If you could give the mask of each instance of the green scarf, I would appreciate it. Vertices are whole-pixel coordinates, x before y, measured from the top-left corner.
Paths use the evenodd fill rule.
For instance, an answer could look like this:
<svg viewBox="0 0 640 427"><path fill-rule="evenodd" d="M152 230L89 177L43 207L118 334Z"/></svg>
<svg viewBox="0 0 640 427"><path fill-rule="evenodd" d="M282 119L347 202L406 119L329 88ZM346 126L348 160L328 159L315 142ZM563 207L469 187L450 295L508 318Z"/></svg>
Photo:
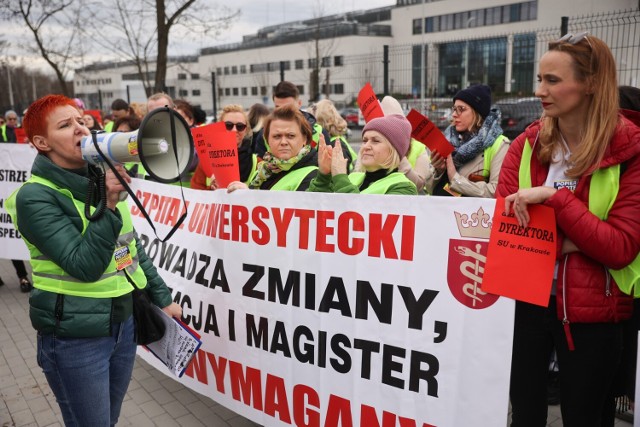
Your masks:
<svg viewBox="0 0 640 427"><path fill-rule="evenodd" d="M249 188L255 189L259 189L264 182L274 175L283 171L288 171L312 150L309 144L305 144L296 156L286 160L282 160L273 156L271 152L266 152L261 163L258 164L257 168L256 175L249 185Z"/></svg>

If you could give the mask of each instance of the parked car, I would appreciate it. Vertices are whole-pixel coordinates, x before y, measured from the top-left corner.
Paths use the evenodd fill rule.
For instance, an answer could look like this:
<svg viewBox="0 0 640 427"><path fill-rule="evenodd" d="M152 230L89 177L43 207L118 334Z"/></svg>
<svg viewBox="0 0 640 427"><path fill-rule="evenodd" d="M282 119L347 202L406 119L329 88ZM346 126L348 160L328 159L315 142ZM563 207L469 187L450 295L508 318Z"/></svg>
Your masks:
<svg viewBox="0 0 640 427"><path fill-rule="evenodd" d="M341 110L340 111L340 115L346 120L348 127L355 127L359 126L359 109L355 108L345 108Z"/></svg>
<svg viewBox="0 0 640 427"><path fill-rule="evenodd" d="M452 102L448 101L445 102L435 103L431 105L431 107L426 113L427 118L437 126L440 130L444 130L450 125L451 113Z"/></svg>
<svg viewBox="0 0 640 427"><path fill-rule="evenodd" d="M505 136L512 140L520 134L533 122L541 117L543 110L540 99L535 97L530 97L526 98L509 98L498 101L493 107L499 108L502 113L502 118L501 125Z"/></svg>

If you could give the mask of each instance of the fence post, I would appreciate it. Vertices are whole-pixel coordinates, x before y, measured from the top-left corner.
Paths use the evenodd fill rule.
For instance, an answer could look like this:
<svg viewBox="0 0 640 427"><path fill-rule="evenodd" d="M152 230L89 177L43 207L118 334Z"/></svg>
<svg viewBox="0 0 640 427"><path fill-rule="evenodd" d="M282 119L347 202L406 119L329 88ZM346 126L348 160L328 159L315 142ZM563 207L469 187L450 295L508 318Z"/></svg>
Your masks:
<svg viewBox="0 0 640 427"><path fill-rule="evenodd" d="M568 32L569 17L564 16L562 17L561 18L561 37L567 34Z"/></svg>
<svg viewBox="0 0 640 427"><path fill-rule="evenodd" d="M385 96L389 94L389 45L384 45L383 48L383 71L384 91L383 93Z"/></svg>
<svg viewBox="0 0 640 427"><path fill-rule="evenodd" d="M212 91L213 109L213 122L216 122L217 106L217 101L216 80L216 76L215 72L211 72Z"/></svg>

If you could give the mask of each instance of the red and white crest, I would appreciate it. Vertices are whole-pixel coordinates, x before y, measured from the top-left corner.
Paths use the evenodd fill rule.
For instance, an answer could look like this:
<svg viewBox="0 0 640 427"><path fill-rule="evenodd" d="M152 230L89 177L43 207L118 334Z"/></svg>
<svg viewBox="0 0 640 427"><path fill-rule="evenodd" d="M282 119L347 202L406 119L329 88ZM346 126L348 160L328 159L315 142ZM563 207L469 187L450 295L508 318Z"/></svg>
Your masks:
<svg viewBox="0 0 640 427"><path fill-rule="evenodd" d="M489 307L497 301L499 296L482 292L482 281L488 246L488 240L491 227L490 216L481 208L470 216L454 212L461 237L469 237L475 240L450 239L449 244L447 278L449 288L453 296L461 303L473 309L483 309ZM475 239L483 239L483 241Z"/></svg>

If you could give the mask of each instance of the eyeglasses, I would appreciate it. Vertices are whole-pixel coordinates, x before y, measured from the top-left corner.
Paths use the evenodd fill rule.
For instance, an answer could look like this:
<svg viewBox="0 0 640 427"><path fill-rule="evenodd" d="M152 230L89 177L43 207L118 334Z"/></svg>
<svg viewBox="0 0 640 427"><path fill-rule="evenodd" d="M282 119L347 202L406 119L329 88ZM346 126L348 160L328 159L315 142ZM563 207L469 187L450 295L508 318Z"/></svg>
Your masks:
<svg viewBox="0 0 640 427"><path fill-rule="evenodd" d="M5 120L12 121L16 121L18 120L17 117L9 117Z"/></svg>
<svg viewBox="0 0 640 427"><path fill-rule="evenodd" d="M455 114L460 115L464 112L468 110L470 108L460 105L456 106L454 106L451 108L452 114Z"/></svg>
<svg viewBox="0 0 640 427"><path fill-rule="evenodd" d="M225 121L225 126L228 131L231 131L234 127L234 125L238 132L242 132L243 131L247 128L247 124L238 122L239 123L234 123L229 121Z"/></svg>
<svg viewBox="0 0 640 427"><path fill-rule="evenodd" d="M575 35L571 34L566 34L556 41L558 43L566 42L570 44L574 45L586 38L588 43L590 44L590 43L587 37L588 33L588 31L584 31Z"/></svg>

